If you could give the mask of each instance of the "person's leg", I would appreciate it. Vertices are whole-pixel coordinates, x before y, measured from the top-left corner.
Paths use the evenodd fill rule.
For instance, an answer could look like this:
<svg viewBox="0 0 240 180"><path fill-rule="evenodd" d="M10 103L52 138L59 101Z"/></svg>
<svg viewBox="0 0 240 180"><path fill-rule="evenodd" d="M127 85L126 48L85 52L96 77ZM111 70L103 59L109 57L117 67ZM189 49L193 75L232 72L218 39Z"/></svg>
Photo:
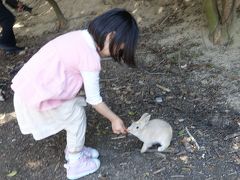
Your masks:
<svg viewBox="0 0 240 180"><path fill-rule="evenodd" d="M79 107L79 110L76 110L78 115L72 122L72 123L68 125L65 129L66 129L67 136L66 141L67 139L67 150L70 152L80 152L83 147L85 142L86 124L86 117L84 107Z"/></svg>
<svg viewBox="0 0 240 180"><path fill-rule="evenodd" d="M93 159L88 157L84 154L82 150L83 150L85 141L86 125L86 117L84 107L80 106L73 112L75 113L71 116L75 116L72 122L64 129L66 129L67 137L67 146L65 151L68 155L67 161L69 162L64 166L67 170L67 178L70 179L74 179L82 177L94 172L100 167L100 161L97 159Z"/></svg>
<svg viewBox="0 0 240 180"><path fill-rule="evenodd" d="M2 35L0 39L0 43L7 46L11 47L15 47L16 45L16 41L15 36L13 30L13 26L15 22L15 17L7 8L2 5L0 5L0 24L2 28Z"/></svg>
<svg viewBox="0 0 240 180"><path fill-rule="evenodd" d="M16 41L13 29L13 26L15 22L15 17L4 5L0 4L0 25L2 28L2 30L0 40L0 49L2 49L8 54L16 53L20 52L25 49L24 47L20 47L16 46Z"/></svg>
<svg viewBox="0 0 240 180"><path fill-rule="evenodd" d="M83 107L80 108L82 108L81 116L77 121L66 128L67 134L67 145L65 151L65 158L68 162L69 158L69 153L72 152L77 152L81 151L83 154L89 158L98 158L99 156L99 154L97 150L93 148L84 146L85 139L86 125L86 116ZM81 122L80 120L81 118Z"/></svg>

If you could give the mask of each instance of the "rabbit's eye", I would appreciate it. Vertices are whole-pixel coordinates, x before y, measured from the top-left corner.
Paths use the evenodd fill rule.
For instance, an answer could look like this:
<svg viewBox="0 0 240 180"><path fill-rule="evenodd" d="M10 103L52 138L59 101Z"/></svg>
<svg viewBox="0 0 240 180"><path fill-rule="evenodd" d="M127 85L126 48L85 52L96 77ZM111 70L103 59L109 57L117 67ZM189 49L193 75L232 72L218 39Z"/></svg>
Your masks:
<svg viewBox="0 0 240 180"><path fill-rule="evenodd" d="M139 126L137 126L136 129L139 129Z"/></svg>

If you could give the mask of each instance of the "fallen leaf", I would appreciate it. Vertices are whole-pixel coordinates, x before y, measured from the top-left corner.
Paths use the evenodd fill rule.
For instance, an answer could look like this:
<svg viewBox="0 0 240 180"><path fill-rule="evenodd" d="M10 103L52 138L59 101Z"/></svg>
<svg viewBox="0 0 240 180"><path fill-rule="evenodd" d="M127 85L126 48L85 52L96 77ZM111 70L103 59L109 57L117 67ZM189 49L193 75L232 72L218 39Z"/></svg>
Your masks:
<svg viewBox="0 0 240 180"><path fill-rule="evenodd" d="M182 130L178 132L178 136L183 136L185 131L183 130Z"/></svg>
<svg viewBox="0 0 240 180"><path fill-rule="evenodd" d="M184 155L183 155L179 157L180 159L181 160L185 163L189 162L188 161L188 156Z"/></svg>
<svg viewBox="0 0 240 180"><path fill-rule="evenodd" d="M151 174L149 172L145 172L144 175L144 177L147 177Z"/></svg>
<svg viewBox="0 0 240 180"><path fill-rule="evenodd" d="M17 173L17 171L13 170L15 171L13 171L6 175L9 177L12 177L16 175Z"/></svg>
<svg viewBox="0 0 240 180"><path fill-rule="evenodd" d="M128 115L133 116L137 113L135 112L130 111L129 110Z"/></svg>

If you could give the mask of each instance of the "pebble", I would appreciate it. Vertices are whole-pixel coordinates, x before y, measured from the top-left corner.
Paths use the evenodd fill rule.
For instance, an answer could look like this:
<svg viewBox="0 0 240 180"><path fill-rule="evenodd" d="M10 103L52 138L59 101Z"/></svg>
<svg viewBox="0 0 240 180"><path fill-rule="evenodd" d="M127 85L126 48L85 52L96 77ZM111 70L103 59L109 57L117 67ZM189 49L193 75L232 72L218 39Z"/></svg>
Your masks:
<svg viewBox="0 0 240 180"><path fill-rule="evenodd" d="M160 97L156 97L155 100L157 103L162 103L163 102L163 98L159 96Z"/></svg>

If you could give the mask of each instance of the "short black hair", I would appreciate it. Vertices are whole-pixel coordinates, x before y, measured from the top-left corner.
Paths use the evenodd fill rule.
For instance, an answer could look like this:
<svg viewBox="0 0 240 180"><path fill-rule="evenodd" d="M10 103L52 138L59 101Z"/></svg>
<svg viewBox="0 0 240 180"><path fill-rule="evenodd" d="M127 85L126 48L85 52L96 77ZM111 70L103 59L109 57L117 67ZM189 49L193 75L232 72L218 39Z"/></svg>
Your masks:
<svg viewBox="0 0 240 180"><path fill-rule="evenodd" d="M109 46L111 57L116 61L120 63L123 59L123 62L130 66L135 66L135 52L138 38L139 30L135 19L129 12L124 9L115 8L108 11L97 17L91 21L88 27L88 31L92 36L95 42L99 47L100 51L104 48L104 44L107 34L114 32L114 34L112 38ZM124 48L121 50L123 44Z"/></svg>

